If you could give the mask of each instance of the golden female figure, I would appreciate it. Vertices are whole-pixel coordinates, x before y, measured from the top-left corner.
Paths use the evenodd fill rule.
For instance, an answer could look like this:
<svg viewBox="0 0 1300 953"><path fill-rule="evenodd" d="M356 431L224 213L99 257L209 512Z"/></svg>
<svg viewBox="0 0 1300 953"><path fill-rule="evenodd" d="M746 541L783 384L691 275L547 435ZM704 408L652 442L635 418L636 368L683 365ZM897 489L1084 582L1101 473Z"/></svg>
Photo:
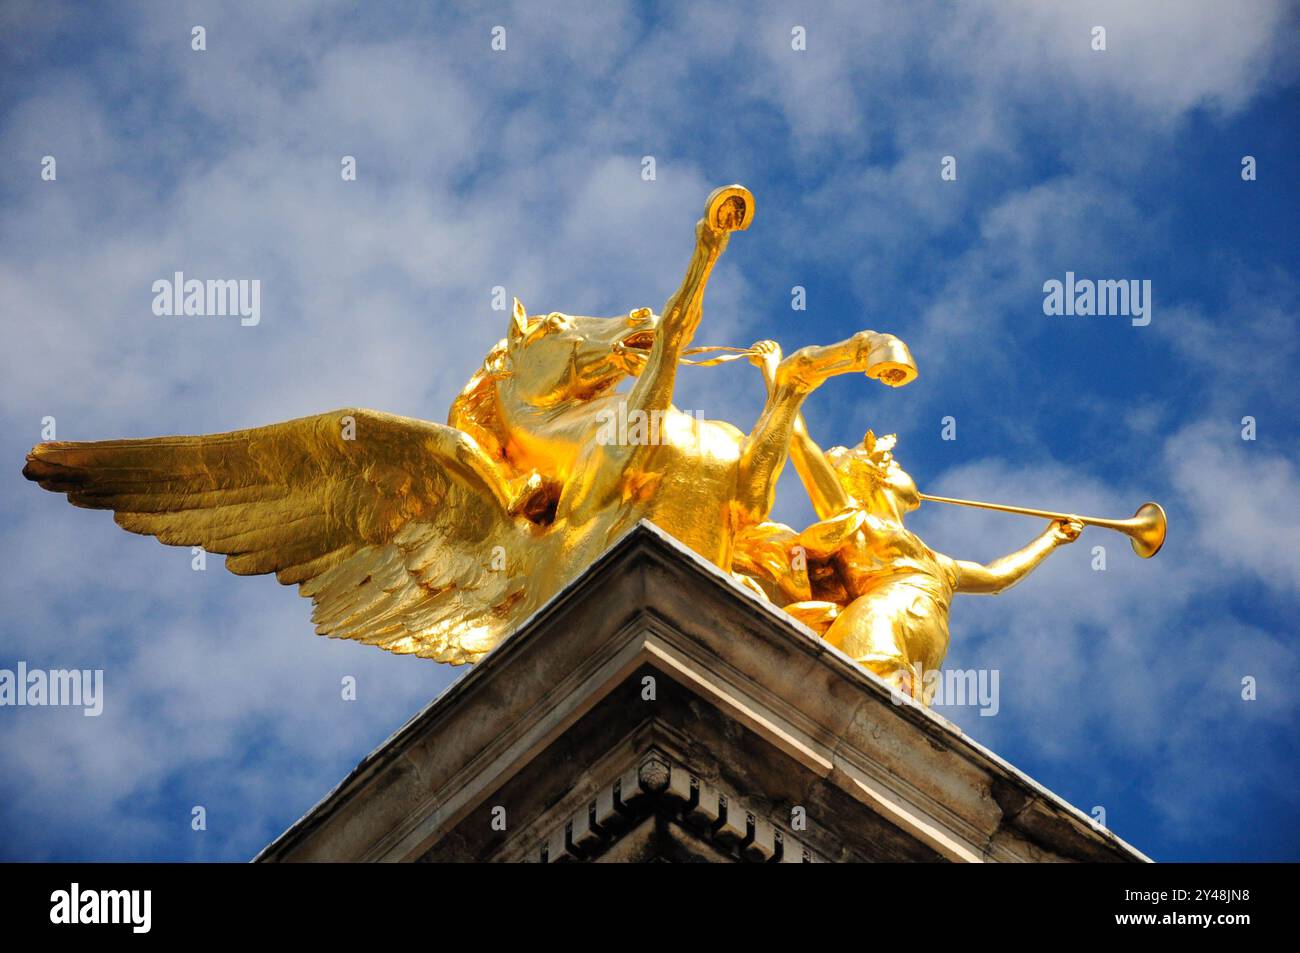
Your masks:
<svg viewBox="0 0 1300 953"><path fill-rule="evenodd" d="M954 592L995 594L1019 582L1057 547L1076 540L1084 524L1074 519L1058 519L1026 547L986 565L952 558L936 552L903 526L904 515L920 506L921 497L912 478L892 459L893 435L879 438L868 431L861 446L824 451L811 439L801 414L794 427L788 452L821 520L800 533L770 522L744 535L735 568L759 579L764 589L791 613L858 662L904 692L928 704L933 694L924 673L939 670L949 646L949 608ZM769 391L792 372L774 341L755 343L751 360L762 368Z"/></svg>

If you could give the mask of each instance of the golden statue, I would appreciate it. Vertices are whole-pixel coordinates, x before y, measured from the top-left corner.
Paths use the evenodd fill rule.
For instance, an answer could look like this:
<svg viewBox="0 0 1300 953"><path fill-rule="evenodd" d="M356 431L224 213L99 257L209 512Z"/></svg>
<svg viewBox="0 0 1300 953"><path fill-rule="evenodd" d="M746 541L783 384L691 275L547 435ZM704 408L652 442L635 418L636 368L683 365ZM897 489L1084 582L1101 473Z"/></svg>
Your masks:
<svg viewBox="0 0 1300 953"><path fill-rule="evenodd" d="M862 447L823 454L809 436L800 411L806 396L831 376L858 371L893 388L908 384L918 372L906 345L892 335L867 330L830 346L802 348L784 359L771 341L749 348L693 347L706 283L732 232L748 229L755 213L752 194L735 184L710 194L685 278L658 314L641 307L621 316L529 315L516 298L507 331L454 402L446 425L353 408L227 434L36 445L23 474L78 506L113 510L120 527L167 542L227 555L226 567L240 575L272 573L313 600L316 632L454 664L475 662L635 524L645 518L815 629L867 667L926 698L908 679L915 665L937 669L947 649L949 600L954 592L994 592L1013 584L1088 522L1127 532L1141 555L1152 555L1164 537L1164 513L1149 503L1130 521L1108 521L924 496L891 458L892 438L867 437ZM935 553L902 526L902 516L923 498L1053 517L1052 527L1025 549L985 567ZM768 399L751 432L679 411L671 403L679 364L715 364L746 357L763 367ZM792 457L822 521L801 533L768 521L777 479L787 458ZM728 350L726 355L692 362L689 354ZM807 558L806 570L791 568L795 548ZM636 379L624 394L615 389L630 376Z"/></svg>
<svg viewBox="0 0 1300 953"><path fill-rule="evenodd" d="M779 523L761 523L742 532L734 568L760 581L765 593L836 647L904 693L928 705L938 685L926 673L938 674L949 645L949 609L954 593L996 594L1020 582L1058 546L1076 541L1086 522L1128 532L1139 555L1151 557L1164 542L1164 514L1157 504L1147 503L1132 521L1111 521L923 495L892 455L896 436L878 437L868 429L860 447L822 450L809 434L801 412L795 418L789 452L820 521L799 533ZM1050 526L1026 546L987 565L953 558L933 550L904 526L904 517L925 499L1049 517ZM761 340L747 352L762 371L770 395L777 390L783 364L779 344Z"/></svg>
<svg viewBox="0 0 1300 953"><path fill-rule="evenodd" d="M759 420L748 435L728 423L681 413L671 405L676 372L700 324L705 285L732 232L748 228L755 209L751 193L733 185L710 195L685 279L658 316L646 307L612 318L527 313L516 299L506 338L496 345L451 408L448 426L366 410L345 410L224 434L36 445L23 474L78 506L113 510L120 527L170 543L227 555L227 568L240 575L271 573L313 599L317 633L456 664L475 661L639 520L650 520L725 570L730 568L737 534L766 520L799 408L807 394L832 375L860 371L893 387L908 383L917 372L905 345L891 335L865 331L835 345L802 349L783 363ZM610 441L602 424L610 415L653 422L648 439ZM626 394L614 390L629 374L637 378Z"/></svg>

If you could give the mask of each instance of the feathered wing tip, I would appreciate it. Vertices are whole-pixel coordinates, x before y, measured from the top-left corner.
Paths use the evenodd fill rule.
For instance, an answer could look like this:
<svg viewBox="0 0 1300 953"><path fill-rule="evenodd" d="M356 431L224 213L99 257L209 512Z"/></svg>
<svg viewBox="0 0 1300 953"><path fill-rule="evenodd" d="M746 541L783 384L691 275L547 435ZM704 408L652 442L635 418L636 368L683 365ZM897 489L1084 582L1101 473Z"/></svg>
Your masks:
<svg viewBox="0 0 1300 953"><path fill-rule="evenodd" d="M113 510L120 526L171 545L198 546L227 556L227 568L238 574L274 573L283 584L297 584L314 602L318 632L456 664L476 660L512 628L527 608L521 573L497 567L497 553L524 553L533 541L506 511L500 495L482 476L493 467L475 441L456 429L367 410L342 410L256 429L213 435L37 445L28 455L23 474L49 491L65 493L75 506Z"/></svg>

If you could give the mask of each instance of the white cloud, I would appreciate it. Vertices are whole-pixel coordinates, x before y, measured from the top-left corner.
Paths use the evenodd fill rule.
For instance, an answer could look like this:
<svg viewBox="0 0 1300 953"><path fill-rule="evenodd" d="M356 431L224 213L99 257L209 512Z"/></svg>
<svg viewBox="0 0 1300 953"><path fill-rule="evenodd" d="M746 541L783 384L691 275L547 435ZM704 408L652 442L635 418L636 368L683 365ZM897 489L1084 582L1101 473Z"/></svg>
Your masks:
<svg viewBox="0 0 1300 953"><path fill-rule="evenodd" d="M1276 454L1258 441L1242 441L1238 421L1230 419L1197 423L1168 439L1163 452L1175 488L1185 501L1199 551L1229 579L1239 578L1241 572L1251 573L1266 585L1293 595L1300 594L1300 498L1300 476L1293 461Z"/></svg>

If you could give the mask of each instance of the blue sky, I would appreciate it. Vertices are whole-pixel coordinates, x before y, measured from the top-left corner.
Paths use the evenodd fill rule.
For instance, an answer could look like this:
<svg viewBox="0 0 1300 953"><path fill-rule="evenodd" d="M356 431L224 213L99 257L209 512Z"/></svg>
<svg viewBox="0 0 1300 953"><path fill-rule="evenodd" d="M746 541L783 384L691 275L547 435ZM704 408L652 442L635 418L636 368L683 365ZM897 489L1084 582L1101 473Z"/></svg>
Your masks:
<svg viewBox="0 0 1300 953"><path fill-rule="evenodd" d="M703 199L714 186L739 180L757 195L756 223L733 242L709 289L700 343L831 343L865 327L897 334L912 346L922 377L897 392L849 378L832 381L808 403L809 426L824 445L857 441L867 427L900 434L896 455L927 491L1122 517L1148 498L1165 504L1172 534L1157 560L1137 561L1122 538L1093 529L1008 595L956 601L948 665L1000 671L1000 714L944 711L968 733L1087 812L1102 805L1110 828L1158 860L1300 859L1297 615L1300 605L1296 366L1298 97L1294 5L1259 0L1230 15L1214 3L1021 3L629 4L306 4L5 4L0 13L0 307L3 318L0 668L104 668L105 711L0 707L0 859L246 859L314 803L365 754L463 672L311 635L308 603L272 581L190 570L190 553L120 532L107 514L77 510L19 477L22 458L52 415L62 440L216 432L357 404L437 420L505 325L490 293L499 284L535 311L610 314L661 304L682 277ZM151 284L174 273L261 279L262 323L154 316ZM1040 528L1034 521L928 505L913 522L930 544L958 558L987 560L1022 545ZM1043 314L1043 283L1066 275L1152 281L1152 323ZM684 373L676 404L749 427L761 402L756 371L736 364ZM776 517L803 526L812 514L792 471L783 477ZM341 156L357 157L358 180L341 181ZM942 156L957 158L957 181L940 180ZM207 808L207 831L190 830L192 806ZM790 310L793 285L807 288L807 311ZM207 51L190 49L193 25L206 27ZM1107 547L1107 571L1091 569L1093 545ZM489 49L493 26L506 27L507 50ZM57 158L57 180L41 181L44 155ZM356 702L339 697L346 675L358 679ZM792 27L806 28L807 50L791 50ZM957 440L940 439L943 417L957 419ZM1240 439L1245 415L1257 419L1257 440ZM1090 49L1095 25L1106 27L1106 51ZM1258 680L1258 699L1241 699L1244 676ZM1240 177L1245 155L1257 159L1257 180ZM656 157L655 181L640 178L645 155Z"/></svg>

